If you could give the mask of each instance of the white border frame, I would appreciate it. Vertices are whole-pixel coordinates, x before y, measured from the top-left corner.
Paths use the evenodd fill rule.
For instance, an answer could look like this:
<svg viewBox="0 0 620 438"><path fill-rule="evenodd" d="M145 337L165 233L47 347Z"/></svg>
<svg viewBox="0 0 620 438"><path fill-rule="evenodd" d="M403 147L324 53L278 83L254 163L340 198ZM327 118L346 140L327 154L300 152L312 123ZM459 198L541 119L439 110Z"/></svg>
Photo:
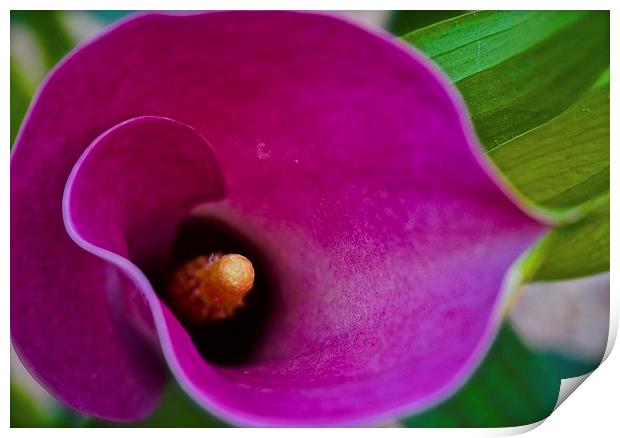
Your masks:
<svg viewBox="0 0 620 438"><path fill-rule="evenodd" d="M52 2L41 0L5 0L1 10L3 26L2 61L2 100L0 124L0 138L9 139L9 81L8 62L10 51L10 9L58 9L77 10L100 9L138 10L175 9L193 10L200 9L291 9L318 10L366 10L433 9L611 9L611 75L618 71L617 50L619 15L612 1L581 1L567 0L562 2L527 0L518 1L510 0L500 2L487 0L457 1L436 0L431 4L404 0L362 1L339 1L327 0L301 1L265 0L258 2L212 0L208 2L185 0L108 0L104 2L85 0L57 0ZM616 233L611 232L611 308L610 331L605 360L597 370L548 419L537 425L500 429L374 429L356 429L353 433L360 435L383 433L423 436L506 436L530 431L531 436L600 434L607 437L610 431L617 430L617 395L614 391L620 389L620 355L611 350L617 336L619 305L616 273L618 266L618 239ZM1 393L9 395L10 330L9 325L9 270L10 250L9 209L5 208L0 216L0 280L2 287L4 336L2 341L6 357L1 366L5 376L0 387ZM290 435L290 430L241 429L215 430L186 429L182 432L191 436L201 436L205 433L220 435L251 433L258 436ZM0 200L4 206L9 206L9 148L5 146L0 173ZM611 223L617 223L619 216L614 194L619 192L617 175L613 172L618 152L611 146L611 184L612 196ZM611 89L611 119L615 120L618 92L613 79ZM4 424L9 425L9 396L0 397ZM83 434L85 429L75 430L50 429L45 432L57 436L75 433ZM316 433L313 429L296 429L295 434L301 437ZM152 429L144 432L165 437L169 432L162 429ZM324 429L321 434L335 435L345 432L341 429ZM142 433L137 430L120 429L114 432L123 435ZM618 146L618 131L611 129L611 143ZM29 429L11 429L11 434L29 434ZM89 429L92 434L109 434L111 430Z"/></svg>

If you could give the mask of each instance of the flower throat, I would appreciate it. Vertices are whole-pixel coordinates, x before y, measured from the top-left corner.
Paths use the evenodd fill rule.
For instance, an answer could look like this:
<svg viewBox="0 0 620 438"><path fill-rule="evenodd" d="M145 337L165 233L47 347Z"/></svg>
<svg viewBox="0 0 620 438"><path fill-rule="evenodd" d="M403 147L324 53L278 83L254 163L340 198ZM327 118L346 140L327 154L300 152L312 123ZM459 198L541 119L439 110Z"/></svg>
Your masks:
<svg viewBox="0 0 620 438"><path fill-rule="evenodd" d="M185 328L202 357L214 364L225 366L236 366L246 363L257 352L269 323L275 311L276 298L279 294L278 282L274 280L273 265L266 258L263 248L237 229L218 219L210 217L189 216L177 229L171 254L164 270L158 269L145 270L159 294Z"/></svg>

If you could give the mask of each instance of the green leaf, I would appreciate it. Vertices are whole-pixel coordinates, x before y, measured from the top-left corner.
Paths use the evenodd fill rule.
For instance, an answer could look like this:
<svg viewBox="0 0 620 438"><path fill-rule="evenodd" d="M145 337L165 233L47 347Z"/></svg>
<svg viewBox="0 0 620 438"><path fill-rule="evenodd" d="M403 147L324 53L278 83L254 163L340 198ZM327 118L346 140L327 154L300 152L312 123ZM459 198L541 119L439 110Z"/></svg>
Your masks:
<svg viewBox="0 0 620 438"><path fill-rule="evenodd" d="M140 422L128 424L109 423L101 421L94 420L87 424L90 427L170 427L197 428L215 428L230 427L229 425L218 419L210 415L203 409L193 402L182 390L176 383L170 383L164 394L158 407L154 413L145 420Z"/></svg>
<svg viewBox="0 0 620 438"><path fill-rule="evenodd" d="M559 376L563 379L585 375L595 370L599 366L602 359L597 361L590 360L567 356L566 354L554 351L543 352L543 354L548 363L555 368Z"/></svg>
<svg viewBox="0 0 620 438"><path fill-rule="evenodd" d="M531 200L547 208L569 208L585 203L609 190L610 160L609 134L610 130L609 82L594 87L579 99L564 112L544 124L489 151L489 156L518 190Z"/></svg>
<svg viewBox="0 0 620 438"><path fill-rule="evenodd" d="M404 424L409 427L504 427L524 425L539 421L551 414L556 404L560 385L560 374L547 360L543 354L530 351L520 340L507 323L501 330L483 363L465 385L450 398L428 411L404 420Z"/></svg>
<svg viewBox="0 0 620 438"><path fill-rule="evenodd" d="M555 280L579 277L609 271L610 264L610 200L609 191L592 203L596 203L590 213L577 222L555 228L547 235L545 243L540 249L543 253L543 260L532 280Z"/></svg>
<svg viewBox="0 0 620 438"><path fill-rule="evenodd" d="M61 17L62 12L58 11L11 11L11 21L19 22L30 30L35 38L41 50L46 66L48 70L54 66L66 53L72 49L75 43L64 26Z"/></svg>
<svg viewBox="0 0 620 438"><path fill-rule="evenodd" d="M414 45L431 57L455 83L467 104L479 138L487 149L493 148L549 120L563 111L579 98L609 66L609 13L604 11L587 12L575 11L490 11L471 13L435 24L406 35L404 40Z"/></svg>
<svg viewBox="0 0 620 438"><path fill-rule="evenodd" d="M53 427L57 424L53 417L44 410L39 407L35 401L31 399L27 393L12 381L10 384L10 427L14 428L29 427Z"/></svg>
<svg viewBox="0 0 620 438"><path fill-rule="evenodd" d="M444 20L460 15L464 14L464 11L448 10L396 10L391 13L388 23L386 27L393 34L399 36Z"/></svg>

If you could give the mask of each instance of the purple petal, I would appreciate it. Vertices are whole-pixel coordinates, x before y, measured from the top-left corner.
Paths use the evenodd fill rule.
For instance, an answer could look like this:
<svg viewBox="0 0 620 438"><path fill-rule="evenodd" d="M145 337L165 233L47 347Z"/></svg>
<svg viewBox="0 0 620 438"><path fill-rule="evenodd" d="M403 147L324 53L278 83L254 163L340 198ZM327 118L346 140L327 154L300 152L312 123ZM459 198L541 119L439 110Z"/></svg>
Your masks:
<svg viewBox="0 0 620 438"><path fill-rule="evenodd" d="M450 84L419 55L400 45L340 20L318 14L228 12L184 16L146 15L124 23L71 55L53 74L40 93L22 131L12 161L12 328L15 344L30 368L53 393L77 408L108 416L137 416L135 404L110 414L98 398L117 401L128 394L116 384L82 396L79 373L115 374L121 383L135 376L138 394L156 392L137 370L143 365L112 336L104 359L85 347L80 330L93 330L91 311L66 312L76 299L91 307L102 328L115 327L102 302L106 294L104 269L122 273L123 295L139 289L149 306L166 359L183 387L202 405L237 423L272 425L326 425L359 424L428 407L456 389L479 362L498 327L504 276L514 261L546 228L523 212L500 185L482 154L463 106ZM227 190L225 200L202 205L200 214L223 220L258 242L275 273L276 305L256 354L245 365L227 369L208 363L199 354L186 331L156 297L147 280L134 264L156 266L159 261L145 260L147 254L163 255L169 246L172 228L191 201L216 198L215 160L204 156L206 193L194 192L182 182L172 184L181 204L149 170L142 177L164 193L145 192L137 183L125 195L74 198L70 210L75 240L102 260L98 261L72 246L63 232L59 209L64 183L86 145L113 125L140 115L166 116L180 123L151 118L122 123L95 142L79 167L102 149L89 170L77 168L71 191L82 171L97 191L110 182L96 174L102 165L118 166L120 150L106 160L104 146L116 133L144 123L195 138L189 144L203 144L186 123L213 145ZM81 351L77 368L63 373L60 366L74 352ZM149 224L152 208L168 208L160 224ZM192 177L198 163L170 161ZM47 350L40 333L55 337L56 351ZM143 128L136 127L136 151L143 147ZM70 319L71 334L61 321L51 323L51 316ZM107 202L110 216L92 214ZM144 169L158 164L145 154ZM130 370L107 365L120 359ZM132 219L130 228L120 219ZM123 181L133 178L125 171Z"/></svg>

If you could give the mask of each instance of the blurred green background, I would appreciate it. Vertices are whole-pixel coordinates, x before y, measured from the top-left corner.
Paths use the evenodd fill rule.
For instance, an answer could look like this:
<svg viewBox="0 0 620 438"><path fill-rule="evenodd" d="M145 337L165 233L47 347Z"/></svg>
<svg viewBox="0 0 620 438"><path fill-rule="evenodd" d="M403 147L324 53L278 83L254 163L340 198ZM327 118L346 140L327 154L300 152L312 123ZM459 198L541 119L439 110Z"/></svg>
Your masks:
<svg viewBox="0 0 620 438"><path fill-rule="evenodd" d="M484 362L467 384L448 400L422 414L378 426L439 427L493 427L529 424L543 419L551 413L556 403L561 378L578 376L592 371L602 359L607 340L609 305L608 247L609 221L609 183L608 179L598 180L596 190L582 191L578 206L584 219L555 233L541 266L531 280L562 280L524 285L521 295ZM566 15L514 13L471 15L461 11L335 11L367 26L384 28L427 53L453 78L469 105L479 134L483 141L488 130L484 117L477 121L475 109L482 104L468 96L476 87L476 80L488 86L483 74L496 68L497 60L490 62L485 71L462 72L470 67L457 64L469 54L460 52L453 62L445 56L451 43L462 50L470 45L478 50L476 62L480 61L480 35L473 39L467 28L491 28L488 37L489 45L497 37L495 28L511 21L528 24L541 39L527 47L519 35L502 37L499 51L515 50L506 57L527 56L528 63L543 71L556 68L545 63L559 47L558 34L571 44L591 32L588 26L600 26L599 18L576 19L574 29L568 23L572 18ZM105 26L127 15L131 11L11 11L11 57L10 62L11 146L14 141L33 95L46 74L76 44L99 33ZM11 353L11 427L113 427L113 425L74 412L55 401L24 370L16 355ZM594 61L591 76L572 88L566 86L558 92L566 98L552 109L557 112L542 120L526 120L530 125L506 140L514 142L520 134L520 151L527 150L527 138L535 139L535 135L558 135L546 132L565 117L574 117L570 111L573 105L586 105L580 99L589 97L598 76L598 83L607 88L607 101L599 106L609 114L609 96L608 49L602 45L599 65ZM147 421L123 426L170 427L224 427L228 426L201 410L172 382L155 413ZM602 230L603 238L595 243L602 254L602 259L581 271L565 262L576 258L561 246L569 239L573 248L583 244L578 238L584 229L591 235ZM548 207L544 199L535 198L541 189L530 195L524 182L522 187L519 179L525 172L517 166L501 165L503 156L511 154L510 147L495 152L490 148L492 157L500 167L528 197ZM608 159L608 128L606 137L585 140L577 146L583 149L585 143L600 148L607 142L601 160ZM608 208L591 214L584 206L600 205L601 192ZM530 105L546 96L532 94L524 103ZM504 141L505 130L489 136L499 146L498 138ZM557 69L573 67L558 62ZM481 61L493 56L491 49ZM567 190L560 186L556 191L562 194ZM496 70L491 79L503 73ZM446 46L438 49L437 40ZM492 120L494 127L502 124ZM561 208L576 207L574 203Z"/></svg>

